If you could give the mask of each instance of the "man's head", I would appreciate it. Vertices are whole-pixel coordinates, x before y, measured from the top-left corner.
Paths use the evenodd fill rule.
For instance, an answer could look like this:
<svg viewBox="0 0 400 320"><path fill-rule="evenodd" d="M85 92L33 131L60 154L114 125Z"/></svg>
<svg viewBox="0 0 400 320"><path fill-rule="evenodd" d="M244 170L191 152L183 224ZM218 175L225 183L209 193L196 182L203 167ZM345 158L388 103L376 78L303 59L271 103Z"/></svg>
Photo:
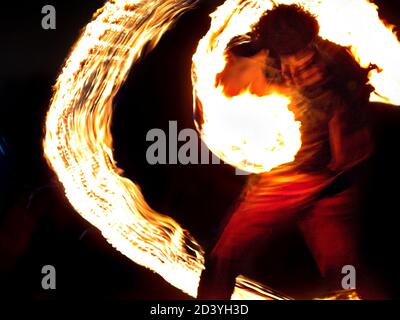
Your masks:
<svg viewBox="0 0 400 320"><path fill-rule="evenodd" d="M264 14L255 28L255 33L260 46L268 48L280 56L291 55L295 54L305 49L318 36L319 30L319 26L318 22L314 16L299 5L278 5Z"/></svg>

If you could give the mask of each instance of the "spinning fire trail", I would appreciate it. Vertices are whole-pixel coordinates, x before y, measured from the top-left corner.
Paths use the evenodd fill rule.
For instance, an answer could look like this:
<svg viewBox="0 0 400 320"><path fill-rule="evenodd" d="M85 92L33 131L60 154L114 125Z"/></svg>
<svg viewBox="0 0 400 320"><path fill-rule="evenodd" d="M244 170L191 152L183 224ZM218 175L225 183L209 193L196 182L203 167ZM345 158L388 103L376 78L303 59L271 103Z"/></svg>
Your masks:
<svg viewBox="0 0 400 320"><path fill-rule="evenodd" d="M112 138L110 130L113 100L135 62L142 57L144 48L154 48L162 36L182 14L196 5L198 0L110 0L95 15L75 45L57 81L54 94L47 117L44 145L45 155L64 186L67 197L79 214L96 226L114 247L135 262L156 272L174 286L195 297L200 275L203 268L203 252L199 244L171 218L153 211L146 203L138 186L128 179L121 176L122 170L118 168L112 154ZM261 97L245 92L235 97L226 97L221 86L215 86L215 76L223 70L226 63L224 53L226 46L233 37L247 33L265 11L272 7L272 2L265 0L228 0L212 14L210 30L200 42L193 58L193 89L196 107L201 106L203 122L199 128L202 137L212 151L225 161L241 169L256 173L268 171L281 164L291 162L301 146L300 125L289 110L290 99L277 92ZM393 32L379 20L376 7L365 0L326 0L322 1L298 1L318 17L322 37L341 45L352 46L352 52L362 65L377 64L382 71L371 71L370 80L379 95L372 96L372 100L400 105L400 46ZM243 278L238 278L233 298L246 299L286 299L270 290ZM222 127L225 132L222 139L218 132ZM250 128L239 124L250 123ZM289 4L293 1L278 1Z"/></svg>

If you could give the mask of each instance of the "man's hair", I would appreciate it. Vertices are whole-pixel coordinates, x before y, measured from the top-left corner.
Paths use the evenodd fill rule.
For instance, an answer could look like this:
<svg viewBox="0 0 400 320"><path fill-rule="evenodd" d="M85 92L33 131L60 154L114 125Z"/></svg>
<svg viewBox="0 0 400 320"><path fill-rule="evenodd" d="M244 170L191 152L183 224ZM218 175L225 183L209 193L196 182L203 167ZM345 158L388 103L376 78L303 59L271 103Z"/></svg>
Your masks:
<svg viewBox="0 0 400 320"><path fill-rule="evenodd" d="M254 28L254 32L259 46L268 48L280 55L284 55L293 54L305 48L318 36L319 30L319 25L317 19L309 12L299 5L280 5L275 5L273 9L266 11Z"/></svg>

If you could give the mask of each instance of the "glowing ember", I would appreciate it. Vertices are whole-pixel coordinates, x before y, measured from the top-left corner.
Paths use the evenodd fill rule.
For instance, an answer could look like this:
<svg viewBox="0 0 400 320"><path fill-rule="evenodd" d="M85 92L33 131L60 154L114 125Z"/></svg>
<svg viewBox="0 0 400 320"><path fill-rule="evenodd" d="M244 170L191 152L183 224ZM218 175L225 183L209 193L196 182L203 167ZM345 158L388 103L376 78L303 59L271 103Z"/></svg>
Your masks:
<svg viewBox="0 0 400 320"><path fill-rule="evenodd" d="M204 267L202 250L195 240L172 219L153 211L146 203L138 186L128 179L121 176L121 171L113 159L110 127L112 111L112 101L125 79L130 69L141 56L144 47L154 47L162 36L181 15L196 4L196 0L114 0L106 3L87 26L72 51L57 81L54 94L47 118L44 146L45 155L65 188L67 197L78 212L101 231L105 238L117 249L133 261L155 271L173 285L195 297L201 271ZM215 75L223 69L226 63L223 53L226 45L234 35L245 33L264 11L273 5L267 0L229 0L213 14L211 30L201 42L194 58L194 90L203 107L204 122L201 134L212 150L228 162L253 172L261 172L292 160L300 145L299 124L294 121L294 116L287 108L289 100L277 92L271 96L261 97L245 92L238 97L227 98L220 87L215 87ZM364 65L373 62L382 68L383 72L371 75L371 81L381 94L387 96L390 103L400 103L398 71L400 47L393 33L378 20L375 7L364 0L342 1L318 1L307 7L319 16L323 36L342 44L353 44L353 51ZM285 299L262 286L242 278L237 280L237 286L233 298L246 298ZM221 138L221 129L226 130ZM281 132L280 140L275 138Z"/></svg>

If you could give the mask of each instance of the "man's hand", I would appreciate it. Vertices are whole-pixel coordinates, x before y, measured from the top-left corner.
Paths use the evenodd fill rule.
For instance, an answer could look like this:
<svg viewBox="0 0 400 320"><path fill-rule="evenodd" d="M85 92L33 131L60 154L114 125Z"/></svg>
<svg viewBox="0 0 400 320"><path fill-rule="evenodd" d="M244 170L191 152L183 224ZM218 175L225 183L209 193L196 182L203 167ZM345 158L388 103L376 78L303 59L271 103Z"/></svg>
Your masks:
<svg viewBox="0 0 400 320"><path fill-rule="evenodd" d="M264 50L251 57L241 57L230 54L227 59L227 63L224 70L216 76L216 85L220 85L223 86L223 91L225 95L230 97L239 95L241 93L247 90L251 93L260 96L265 95L269 88L267 79L264 72L266 63L268 57L267 52Z"/></svg>

